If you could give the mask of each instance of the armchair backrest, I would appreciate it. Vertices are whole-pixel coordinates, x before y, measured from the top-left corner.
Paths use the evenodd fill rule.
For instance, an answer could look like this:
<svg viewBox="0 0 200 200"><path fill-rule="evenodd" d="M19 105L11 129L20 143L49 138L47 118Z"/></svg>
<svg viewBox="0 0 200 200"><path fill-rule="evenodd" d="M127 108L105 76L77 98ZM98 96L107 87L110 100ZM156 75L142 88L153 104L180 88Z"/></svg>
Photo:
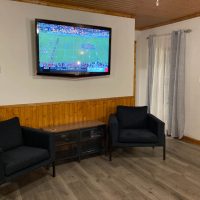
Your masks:
<svg viewBox="0 0 200 200"><path fill-rule="evenodd" d="M117 116L119 123L119 127L122 129L136 129L145 128L147 125L147 106L140 107L124 106L118 106L117 109Z"/></svg>
<svg viewBox="0 0 200 200"><path fill-rule="evenodd" d="M5 121L0 122L0 148L4 151L14 148L23 144L23 141L21 129L20 125L19 118L16 117Z"/></svg>

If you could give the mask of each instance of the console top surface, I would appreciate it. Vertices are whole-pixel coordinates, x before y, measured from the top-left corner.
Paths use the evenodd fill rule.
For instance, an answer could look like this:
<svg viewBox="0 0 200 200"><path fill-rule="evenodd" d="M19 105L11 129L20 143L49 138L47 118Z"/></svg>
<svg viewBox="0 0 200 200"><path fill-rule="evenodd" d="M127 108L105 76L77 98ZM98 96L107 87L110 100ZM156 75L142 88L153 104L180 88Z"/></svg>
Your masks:
<svg viewBox="0 0 200 200"><path fill-rule="evenodd" d="M58 133L66 131L77 130L87 128L89 128L101 126L105 126L106 124L104 122L98 121L86 121L82 122L72 123L60 125L55 126L51 126L43 128L41 129L44 131L50 132L53 133Z"/></svg>

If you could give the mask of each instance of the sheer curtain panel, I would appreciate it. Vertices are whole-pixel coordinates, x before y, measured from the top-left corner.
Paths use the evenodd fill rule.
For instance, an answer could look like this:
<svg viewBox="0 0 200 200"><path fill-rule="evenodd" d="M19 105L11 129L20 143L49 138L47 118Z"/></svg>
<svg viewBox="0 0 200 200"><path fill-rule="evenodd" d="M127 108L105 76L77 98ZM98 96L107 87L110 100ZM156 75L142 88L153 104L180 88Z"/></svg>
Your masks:
<svg viewBox="0 0 200 200"><path fill-rule="evenodd" d="M156 116L165 122L165 128L167 133L173 137L182 138L184 130L185 118L185 45L186 41L185 34L186 34L184 30L175 31L168 35L156 36L149 36L148 47L149 45L149 52L148 75L148 97L147 101L150 113Z"/></svg>
<svg viewBox="0 0 200 200"><path fill-rule="evenodd" d="M169 101L169 83L170 73L169 75L170 67L170 62L171 42L171 38L168 34L168 36L164 36L156 37L155 36L151 37L152 42L149 45L149 57L151 64L148 69L149 69L148 86L149 99L148 103L148 107L150 107L150 113L151 113L156 116L160 119L165 122L165 127L167 131L168 129ZM151 50L155 51L152 54L150 51L153 51ZM150 59L150 55L154 57Z"/></svg>

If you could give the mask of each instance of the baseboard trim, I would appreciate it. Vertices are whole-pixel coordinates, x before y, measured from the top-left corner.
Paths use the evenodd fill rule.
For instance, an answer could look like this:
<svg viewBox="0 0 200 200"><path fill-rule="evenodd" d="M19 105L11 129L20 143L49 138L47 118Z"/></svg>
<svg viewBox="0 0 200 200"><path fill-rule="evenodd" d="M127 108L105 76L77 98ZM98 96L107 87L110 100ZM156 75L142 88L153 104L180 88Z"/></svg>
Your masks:
<svg viewBox="0 0 200 200"><path fill-rule="evenodd" d="M181 140L185 142L193 144L198 145L200 146L200 140L195 139L187 136L183 136L183 138Z"/></svg>

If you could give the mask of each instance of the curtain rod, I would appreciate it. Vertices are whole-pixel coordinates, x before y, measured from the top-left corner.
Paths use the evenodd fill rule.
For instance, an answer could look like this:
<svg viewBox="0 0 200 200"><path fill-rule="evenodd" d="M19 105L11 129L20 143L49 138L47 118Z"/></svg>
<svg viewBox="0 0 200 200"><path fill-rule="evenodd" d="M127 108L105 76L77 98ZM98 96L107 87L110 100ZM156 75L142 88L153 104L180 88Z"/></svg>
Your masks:
<svg viewBox="0 0 200 200"><path fill-rule="evenodd" d="M154 37L161 36L166 36L172 34L170 33L165 33L167 34L163 34L153 35ZM187 29L183 31L186 33L189 33L193 31L191 29ZM149 37L145 38L148 39L149 39Z"/></svg>

